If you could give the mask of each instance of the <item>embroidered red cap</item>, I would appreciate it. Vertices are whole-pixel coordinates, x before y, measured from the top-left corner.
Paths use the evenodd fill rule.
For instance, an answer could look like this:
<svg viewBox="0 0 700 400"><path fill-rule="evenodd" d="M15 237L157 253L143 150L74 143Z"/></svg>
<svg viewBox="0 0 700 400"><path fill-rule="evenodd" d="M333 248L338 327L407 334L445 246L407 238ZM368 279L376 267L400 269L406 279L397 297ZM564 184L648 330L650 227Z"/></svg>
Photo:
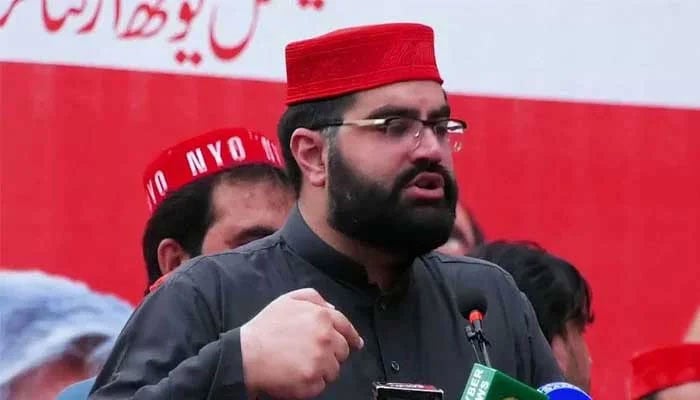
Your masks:
<svg viewBox="0 0 700 400"><path fill-rule="evenodd" d="M389 23L385 24L355 27L338 30L313 38L290 43L286 47L287 93L286 100L287 105L333 97L404 81L415 80L431 80L443 84L436 64L434 48L434 34L432 28L421 24L411 23Z"/></svg>
<svg viewBox="0 0 700 400"><path fill-rule="evenodd" d="M659 348L636 355L631 359L632 375L630 385L630 394L632 399L636 400L663 389L694 381L700 381L700 344L686 344Z"/></svg>
<svg viewBox="0 0 700 400"><path fill-rule="evenodd" d="M162 151L145 169L143 177L143 184L146 191L148 206L151 211L155 209L168 194L177 190L186 184L200 178L235 166L261 163L281 168L284 166L280 153L275 142L262 134L245 128L225 128L210 131L195 137L190 138Z"/></svg>

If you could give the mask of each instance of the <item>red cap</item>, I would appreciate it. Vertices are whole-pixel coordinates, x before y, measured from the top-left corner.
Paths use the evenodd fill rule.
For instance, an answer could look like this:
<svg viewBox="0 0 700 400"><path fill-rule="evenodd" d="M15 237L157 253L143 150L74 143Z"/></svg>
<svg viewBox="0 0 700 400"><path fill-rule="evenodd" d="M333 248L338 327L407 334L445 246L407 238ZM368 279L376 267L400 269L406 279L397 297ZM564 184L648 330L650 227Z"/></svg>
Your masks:
<svg viewBox="0 0 700 400"><path fill-rule="evenodd" d="M434 35L431 27L415 23L391 23L385 24L355 27L338 30L318 37L290 43L286 47L287 91L286 105L338 96L398 82L416 80L431 80L443 84L436 63L434 49Z"/></svg>
<svg viewBox="0 0 700 400"><path fill-rule="evenodd" d="M700 381L700 344L688 344L659 348L637 355L631 359L632 375L630 388L631 398L635 400L663 389L695 381Z"/></svg>
<svg viewBox="0 0 700 400"><path fill-rule="evenodd" d="M143 183L146 191L148 204L151 211L155 209L168 194L177 190L184 185L197 179L235 166L261 163L280 168L284 167L280 153L276 145L272 140L257 132L242 128L226 128L207 132L179 143L165 150L153 161L147 167L143 176Z"/></svg>

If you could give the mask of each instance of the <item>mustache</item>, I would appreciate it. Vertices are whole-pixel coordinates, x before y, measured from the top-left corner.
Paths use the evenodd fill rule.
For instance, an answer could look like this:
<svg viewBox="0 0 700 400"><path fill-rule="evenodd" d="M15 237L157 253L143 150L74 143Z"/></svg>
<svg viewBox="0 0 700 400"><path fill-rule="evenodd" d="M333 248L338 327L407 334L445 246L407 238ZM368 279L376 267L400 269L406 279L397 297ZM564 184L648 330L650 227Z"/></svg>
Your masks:
<svg viewBox="0 0 700 400"><path fill-rule="evenodd" d="M453 185L454 187L454 178L450 172L442 165L437 163L426 163L413 166L399 174L395 181L394 191L399 191L406 186L421 173L437 173L441 175L444 180L446 189L450 190Z"/></svg>

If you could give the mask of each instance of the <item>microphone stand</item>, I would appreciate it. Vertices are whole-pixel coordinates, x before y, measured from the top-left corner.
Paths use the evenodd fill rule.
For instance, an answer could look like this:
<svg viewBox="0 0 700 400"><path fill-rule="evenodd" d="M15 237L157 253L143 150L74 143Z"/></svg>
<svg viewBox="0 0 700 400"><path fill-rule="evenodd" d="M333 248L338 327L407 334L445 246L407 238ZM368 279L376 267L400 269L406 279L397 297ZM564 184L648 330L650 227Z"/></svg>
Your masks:
<svg viewBox="0 0 700 400"><path fill-rule="evenodd" d="M483 335L484 334L479 334L478 337L479 337L478 341L480 342L481 348L485 362L486 366L492 367L490 357L487 350L487 345L491 345L489 343Z"/></svg>
<svg viewBox="0 0 700 400"><path fill-rule="evenodd" d="M465 328L465 330L468 339L472 345L476 355L478 363L481 363L479 352L480 352L484 360L485 366L492 367L490 357L488 353L487 346L490 346L490 344L484 335L482 329L480 320L477 320L472 323L471 321Z"/></svg>
<svg viewBox="0 0 700 400"><path fill-rule="evenodd" d="M468 323L465 327L465 332L468 340L472 346L478 363L482 363L481 358L479 353L479 349L477 346L477 335L471 323Z"/></svg>

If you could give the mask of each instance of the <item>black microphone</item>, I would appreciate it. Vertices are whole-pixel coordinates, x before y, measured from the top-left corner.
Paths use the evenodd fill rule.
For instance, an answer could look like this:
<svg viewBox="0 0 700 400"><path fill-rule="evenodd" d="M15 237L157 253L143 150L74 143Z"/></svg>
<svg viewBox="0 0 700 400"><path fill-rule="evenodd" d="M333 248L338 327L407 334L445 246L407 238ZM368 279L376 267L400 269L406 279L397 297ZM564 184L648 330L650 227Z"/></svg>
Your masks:
<svg viewBox="0 0 700 400"><path fill-rule="evenodd" d="M478 359L481 352L485 366L480 361L474 364L462 395L461 400L499 400L510 399L533 400L547 400L546 395L503 373L492 367L487 348L488 342L483 331L483 320L487 310L487 299L482 290L475 288L466 291L457 301L460 313L468 321L465 330Z"/></svg>
<svg viewBox="0 0 700 400"><path fill-rule="evenodd" d="M460 296L457 300L459 310L463 317L469 321L465 328L465 332L467 337L475 351L478 363L482 361L479 356L481 354L487 366L491 366L490 358L487 349L487 345L490 345L483 332L482 322L487 310L488 303L485 294L479 289L474 288L465 291L464 295Z"/></svg>

